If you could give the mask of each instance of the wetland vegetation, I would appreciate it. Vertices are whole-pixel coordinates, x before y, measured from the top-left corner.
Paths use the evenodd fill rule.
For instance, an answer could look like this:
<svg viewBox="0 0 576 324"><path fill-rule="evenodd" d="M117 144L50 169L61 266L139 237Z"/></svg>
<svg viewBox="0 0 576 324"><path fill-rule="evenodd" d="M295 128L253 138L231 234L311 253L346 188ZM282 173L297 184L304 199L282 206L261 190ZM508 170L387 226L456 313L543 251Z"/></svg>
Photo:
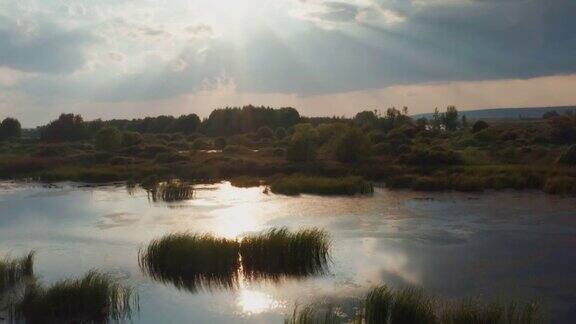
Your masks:
<svg viewBox="0 0 576 324"><path fill-rule="evenodd" d="M391 108L382 113L375 111L364 111L351 118L329 117L303 117L293 108L274 109L262 107L246 106L241 108L216 109L204 121L194 114L177 117L163 116L129 120L84 121L80 115L63 114L56 120L35 130L18 130L19 124L9 119L0 144L0 177L7 179L35 179L43 181L67 180L89 182L131 181L144 182L152 176L159 182L169 182L173 179L191 183L219 181L229 179L242 186L267 184L274 192L286 194L308 193L321 194L359 194L372 192L370 182L379 181L391 188L409 188L417 190L440 190L481 191L487 189L538 189L553 194L570 194L576 192L575 144L576 138L576 116L568 111L564 114L549 114L540 119L497 121L465 120L453 106L442 113L437 111L430 119L410 117L406 110ZM169 185L167 199L189 196L187 191L174 191Z"/></svg>
<svg viewBox="0 0 576 324"><path fill-rule="evenodd" d="M202 289L209 290L219 288L232 289L237 288L240 279L251 280L271 279L276 280L285 277L304 277L322 273L327 269L330 250L330 240L327 233L315 228L291 232L284 227L246 236L240 240L221 238L208 234L177 233L164 236L149 243L139 254L139 263L144 272L155 280L172 284L178 288L184 288L192 292Z"/></svg>
<svg viewBox="0 0 576 324"><path fill-rule="evenodd" d="M465 299L453 301L447 301L427 295L421 288L409 287L394 290L386 286L378 286L369 291L357 309L356 313L344 317L337 304L315 303L302 307L295 307L293 313L285 319L285 324L329 324L344 323L387 324L527 324L545 323L537 303L533 302L487 303L479 299Z"/></svg>

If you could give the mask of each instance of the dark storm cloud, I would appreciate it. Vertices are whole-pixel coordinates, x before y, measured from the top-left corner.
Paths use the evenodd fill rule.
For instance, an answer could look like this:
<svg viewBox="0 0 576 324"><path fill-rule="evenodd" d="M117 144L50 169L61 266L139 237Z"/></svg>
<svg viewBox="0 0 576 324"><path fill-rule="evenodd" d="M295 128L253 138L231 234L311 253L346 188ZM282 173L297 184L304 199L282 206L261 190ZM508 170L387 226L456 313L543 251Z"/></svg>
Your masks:
<svg viewBox="0 0 576 324"><path fill-rule="evenodd" d="M70 73L83 66L85 62L83 47L93 39L88 33L80 31L67 31L54 24L43 21L37 22L30 26L25 26L7 18L0 16L0 62L0 66L7 67L27 72L58 73Z"/></svg>

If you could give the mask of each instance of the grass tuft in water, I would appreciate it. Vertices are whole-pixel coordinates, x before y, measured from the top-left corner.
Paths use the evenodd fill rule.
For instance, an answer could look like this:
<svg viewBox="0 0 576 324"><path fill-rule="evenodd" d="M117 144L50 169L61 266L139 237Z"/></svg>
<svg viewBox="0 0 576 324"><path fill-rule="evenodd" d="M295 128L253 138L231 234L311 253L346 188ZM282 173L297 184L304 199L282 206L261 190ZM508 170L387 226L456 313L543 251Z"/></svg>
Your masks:
<svg viewBox="0 0 576 324"><path fill-rule="evenodd" d="M331 243L328 234L324 231L316 228L300 230L296 232L291 232L284 228L269 230L263 233L247 236L241 241L240 252L242 259L244 277L256 279L261 276L273 279L285 276L301 277L324 272L327 268Z"/></svg>
<svg viewBox="0 0 576 324"><path fill-rule="evenodd" d="M331 178L315 176L308 176L294 175L281 178L276 180L271 183L270 188L273 193L288 195L308 194L329 195L343 195L370 194L374 192L374 187L372 182L364 180L362 177L352 176L341 178Z"/></svg>
<svg viewBox="0 0 576 324"><path fill-rule="evenodd" d="M159 182L154 185L148 187L147 191L151 199L155 202L160 201L169 202L173 202L178 201L187 200L192 198L194 194L194 190L192 185L179 180L173 179L168 181L163 182Z"/></svg>
<svg viewBox="0 0 576 324"><path fill-rule="evenodd" d="M393 292L386 286L381 286L373 288L368 294L367 293L364 309L365 324L370 324L387 323L390 317L394 300L394 296Z"/></svg>
<svg viewBox="0 0 576 324"><path fill-rule="evenodd" d="M543 323L540 309L537 303L524 303L512 302L508 304L490 303L485 303L477 299L469 299L448 303L441 303L437 300L427 295L420 289L412 287L396 290L392 290L385 286L378 286L369 291L363 303L363 310L347 323L378 324L477 324L530 324ZM319 324L341 323L342 319L336 316L334 311L327 313L325 308L322 304L314 303L302 308L296 307L291 315L285 319L285 323L290 324L310 323Z"/></svg>
<svg viewBox="0 0 576 324"><path fill-rule="evenodd" d="M146 249L139 251L139 262L140 266L146 274L158 281L172 284L178 288L183 288L193 292L200 288L210 289L219 287L230 288L237 287L239 262L239 245L238 241L221 238L217 238L209 234L202 235L186 233L176 233L167 235L151 242Z"/></svg>
<svg viewBox="0 0 576 324"><path fill-rule="evenodd" d="M137 297L131 289L123 286L110 276L96 271L90 271L83 278L71 280L60 281L47 288L35 283L30 284L26 287L22 298L15 306L15 316L29 323L106 323L110 321L119 321L130 319L133 307L138 305Z"/></svg>
<svg viewBox="0 0 576 324"><path fill-rule="evenodd" d="M0 294L1 294L26 278L32 277L33 273L34 257L35 253L33 251L22 257L16 259L6 258L0 259Z"/></svg>

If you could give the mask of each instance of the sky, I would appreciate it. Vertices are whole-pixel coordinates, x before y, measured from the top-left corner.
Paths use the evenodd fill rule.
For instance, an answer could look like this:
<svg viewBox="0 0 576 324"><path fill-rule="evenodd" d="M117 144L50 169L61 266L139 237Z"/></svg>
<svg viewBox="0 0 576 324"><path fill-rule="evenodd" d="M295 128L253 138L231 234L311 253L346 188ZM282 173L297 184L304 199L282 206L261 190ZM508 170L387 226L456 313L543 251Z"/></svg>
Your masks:
<svg viewBox="0 0 576 324"><path fill-rule="evenodd" d="M65 112L80 113L87 119L132 118L165 114L176 115L192 113L205 117L215 108L250 104L280 107L293 106L306 116L352 116L359 111L407 106L413 115L454 104L462 110L481 108L574 105L576 100L576 0L359 0L341 1L305 0L0 0L0 117L17 117L26 128L43 124Z"/></svg>

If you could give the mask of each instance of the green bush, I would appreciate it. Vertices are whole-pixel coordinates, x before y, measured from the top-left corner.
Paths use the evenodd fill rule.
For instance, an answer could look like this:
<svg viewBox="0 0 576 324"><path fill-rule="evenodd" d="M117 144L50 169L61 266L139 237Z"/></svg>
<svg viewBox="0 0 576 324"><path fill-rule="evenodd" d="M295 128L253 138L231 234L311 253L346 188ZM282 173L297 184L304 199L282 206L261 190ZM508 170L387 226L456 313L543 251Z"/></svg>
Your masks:
<svg viewBox="0 0 576 324"><path fill-rule="evenodd" d="M473 125L472 129L472 133L477 133L485 129L489 128L489 124L486 122L481 120L477 120Z"/></svg>
<svg viewBox="0 0 576 324"><path fill-rule="evenodd" d="M20 122L16 119L12 118L5 118L0 124L0 140L4 140L10 138L16 138L21 136L22 131Z"/></svg>
<svg viewBox="0 0 576 324"><path fill-rule="evenodd" d="M574 166L576 165L576 145L570 145L566 150L558 159L558 163Z"/></svg>
<svg viewBox="0 0 576 324"><path fill-rule="evenodd" d="M225 148L226 146L226 139L222 137L219 137L214 140L214 149L221 150Z"/></svg>
<svg viewBox="0 0 576 324"><path fill-rule="evenodd" d="M307 124L298 124L294 134L287 149L286 156L289 161L298 162L306 162L314 160L316 157L316 146L317 132L311 125Z"/></svg>
<svg viewBox="0 0 576 324"><path fill-rule="evenodd" d="M343 178L329 178L313 176L306 176L294 175L292 176L283 177L272 182L271 187L272 192L287 195L309 194L330 195L343 195L366 194L373 193L374 188L372 183L360 177L351 176Z"/></svg>
<svg viewBox="0 0 576 324"><path fill-rule="evenodd" d="M205 150L210 148L210 146L206 139L201 137L202 138L196 138L198 139L194 140L191 147L195 150Z"/></svg>
<svg viewBox="0 0 576 324"><path fill-rule="evenodd" d="M285 129L281 127L280 127L276 129L274 133L274 137L278 140L282 140L287 137L287 133Z"/></svg>
<svg viewBox="0 0 576 324"><path fill-rule="evenodd" d="M269 127L263 126L264 127L260 127L257 131L257 138L260 139L272 139L274 136L274 132Z"/></svg>
<svg viewBox="0 0 576 324"><path fill-rule="evenodd" d="M129 147L127 146L132 146L141 144L143 142L143 138L141 134L137 132L123 132L122 137L122 146Z"/></svg>
<svg viewBox="0 0 576 324"><path fill-rule="evenodd" d="M576 194L576 178L572 177L564 176L558 176L552 177L547 179L545 183L544 190L546 193L553 194Z"/></svg>
<svg viewBox="0 0 576 324"><path fill-rule="evenodd" d="M403 164L421 166L453 165L458 165L463 164L463 160L461 156L457 153L453 151L443 148L439 147L434 147L429 149L425 148L415 148L411 151L400 156L399 162Z"/></svg>
<svg viewBox="0 0 576 324"><path fill-rule="evenodd" d="M357 162L368 157L371 152L371 144L367 136L358 128L351 128L344 134L339 138L336 145L335 154L337 159L341 162Z"/></svg>
<svg viewBox="0 0 576 324"><path fill-rule="evenodd" d="M118 149L122 144L122 133L117 129L113 127L106 127L99 130L96 135L95 139L96 147L100 150L109 151L113 151Z"/></svg>

